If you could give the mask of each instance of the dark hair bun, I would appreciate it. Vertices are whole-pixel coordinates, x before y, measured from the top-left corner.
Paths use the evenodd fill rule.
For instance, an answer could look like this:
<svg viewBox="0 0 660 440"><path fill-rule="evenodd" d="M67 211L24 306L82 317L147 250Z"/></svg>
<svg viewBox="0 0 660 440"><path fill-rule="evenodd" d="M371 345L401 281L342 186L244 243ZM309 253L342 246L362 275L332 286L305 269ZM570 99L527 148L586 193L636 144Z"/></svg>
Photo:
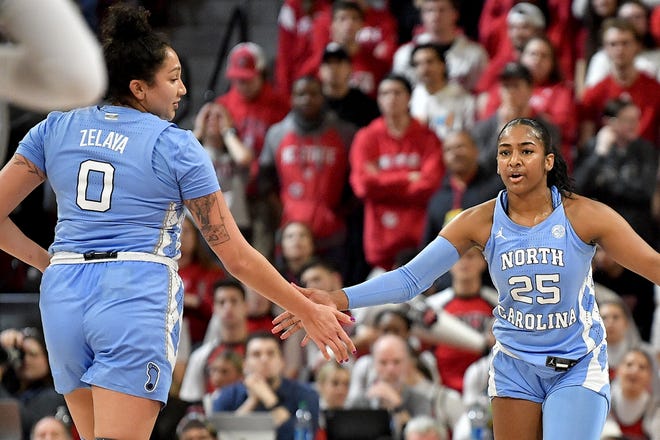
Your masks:
<svg viewBox="0 0 660 440"><path fill-rule="evenodd" d="M136 7L123 4L117 4L108 8L107 15L104 19L101 31L102 38L106 44L110 41L117 42L132 42L146 37L153 34L153 30L149 23L148 19L150 14L148 10L140 6Z"/></svg>

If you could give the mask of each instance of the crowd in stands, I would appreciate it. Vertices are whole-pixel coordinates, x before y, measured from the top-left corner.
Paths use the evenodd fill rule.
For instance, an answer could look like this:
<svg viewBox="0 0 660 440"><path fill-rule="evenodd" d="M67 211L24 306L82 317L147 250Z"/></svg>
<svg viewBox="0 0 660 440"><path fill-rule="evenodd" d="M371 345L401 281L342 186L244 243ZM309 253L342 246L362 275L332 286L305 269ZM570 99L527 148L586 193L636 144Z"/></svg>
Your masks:
<svg viewBox="0 0 660 440"><path fill-rule="evenodd" d="M430 241L460 211L495 197L503 187L495 168L496 138L503 124L516 117L535 118L545 125L568 162L579 193L603 201L621 214L648 243L660 249L660 0L488 0L463 2L452 0L283 0L274 32L279 38L273 65L256 42L241 42L228 54L226 74L230 90L199 108L191 130L210 155L227 202L244 236L294 284L330 290L365 280L372 275L393 268ZM313 343L301 348L302 334L283 342L270 334L271 321L281 310L227 275L187 218L182 226L179 272L185 286L182 335L168 406L160 413L153 440L214 438L217 434L207 418L215 411L269 412L280 440L292 440L297 408L304 401L319 440L327 438L324 411L355 408L386 409L391 416L392 439L471 439L468 412L486 396L493 307L497 300L482 254L471 250L423 295L407 304L350 311L356 322L349 330L359 351L346 365L325 361ZM599 248L594 259L593 277L607 334L613 406L602 438L660 440L660 288L615 263ZM37 329L0 329L0 396L19 400L24 438L77 438L62 398L53 389L45 345ZM0 292L33 292L38 284L34 271L0 253ZM16 222L39 222L41 229L51 227L52 212L23 206ZM429 312L454 316L456 325L432 332L427 322ZM468 335L478 343L468 343L451 332ZM47 233L37 238L47 246Z"/></svg>

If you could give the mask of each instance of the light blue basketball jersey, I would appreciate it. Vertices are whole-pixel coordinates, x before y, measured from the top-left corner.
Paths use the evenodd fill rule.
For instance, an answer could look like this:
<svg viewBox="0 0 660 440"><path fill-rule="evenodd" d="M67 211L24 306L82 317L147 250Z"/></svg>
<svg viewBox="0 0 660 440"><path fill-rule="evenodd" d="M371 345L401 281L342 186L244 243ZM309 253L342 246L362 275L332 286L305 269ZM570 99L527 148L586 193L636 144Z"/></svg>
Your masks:
<svg viewBox="0 0 660 440"><path fill-rule="evenodd" d="M522 226L513 222L506 213L507 191L500 192L495 205L492 230L484 251L492 280L499 293L499 303L494 310L495 321L493 331L503 350L518 358L537 365L545 365L547 355L576 360L581 358L604 342L605 330L596 305L591 270L591 261L595 252L595 247L582 241L576 234L566 216L559 191L553 186L552 193L554 210L551 215L538 225L531 227Z"/></svg>
<svg viewBox="0 0 660 440"><path fill-rule="evenodd" d="M219 185L208 155L190 131L184 131L152 114L117 106L94 106L67 112L51 112L44 121L32 128L19 145L17 152L31 161L45 173L56 194L58 209L58 218L54 242L49 252L129 251L150 253L176 259L179 254L179 239L184 200L205 196L219 190Z"/></svg>

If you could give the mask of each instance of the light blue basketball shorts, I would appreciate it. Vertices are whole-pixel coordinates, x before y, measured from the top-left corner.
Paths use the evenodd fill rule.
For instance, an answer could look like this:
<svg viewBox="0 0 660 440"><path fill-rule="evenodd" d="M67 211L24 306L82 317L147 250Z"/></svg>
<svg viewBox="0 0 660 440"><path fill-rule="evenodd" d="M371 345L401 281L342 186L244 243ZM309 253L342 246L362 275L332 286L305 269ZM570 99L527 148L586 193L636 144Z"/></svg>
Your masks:
<svg viewBox="0 0 660 440"><path fill-rule="evenodd" d="M504 397L522 399L542 404L544 438L565 438L598 439L610 407L610 387L605 343L601 345L579 360L572 366L564 371L558 371L553 367L537 365L512 357L495 347L489 373L489 383L488 392L490 397Z"/></svg>
<svg viewBox="0 0 660 440"><path fill-rule="evenodd" d="M107 260L73 264L51 264L44 273L41 285L40 307L50 364L57 393L66 394L80 388L88 388L92 385L135 396L142 397L166 403L178 345L183 299L183 285L177 273L175 264L162 264L151 261L123 261L119 258L113 262Z"/></svg>

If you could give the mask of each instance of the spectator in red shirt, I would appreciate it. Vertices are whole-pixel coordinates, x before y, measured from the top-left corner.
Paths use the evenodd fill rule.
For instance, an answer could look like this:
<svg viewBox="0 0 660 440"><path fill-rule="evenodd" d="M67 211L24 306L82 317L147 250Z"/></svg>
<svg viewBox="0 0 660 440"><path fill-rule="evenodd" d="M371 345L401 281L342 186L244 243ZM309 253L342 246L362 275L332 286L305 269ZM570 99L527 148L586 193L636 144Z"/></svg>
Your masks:
<svg viewBox="0 0 660 440"><path fill-rule="evenodd" d="M342 201L347 183L348 169L348 151L356 128L326 109L320 79L313 77L303 77L294 82L292 96L292 110L286 118L269 129L260 159L261 172L259 177L261 194L277 194L281 207L280 226L296 221L309 225L316 240L318 253L341 264L346 234L345 216L342 211Z"/></svg>
<svg viewBox="0 0 660 440"><path fill-rule="evenodd" d="M317 57L315 53L315 41L319 39L326 39L331 15L331 0L285 0L280 9L277 22L278 26L278 34L277 55L275 65L275 81L277 90L286 95L290 94L293 81L302 76L314 74L318 67Z"/></svg>
<svg viewBox="0 0 660 440"><path fill-rule="evenodd" d="M252 150L254 158L250 166L250 176L247 189L248 204L252 225L252 237L247 237L253 246L268 257L272 257L274 246L273 236L276 225L272 224L272 207L264 200L258 197L256 186L256 179L258 172L258 158L261 152L266 132L270 126L284 118L289 110L289 101L287 97L275 91L272 86L266 79L266 59L262 47L250 42L237 44L229 54L226 77L231 83L229 91L215 100L226 108L234 122L233 128L223 133L223 137L237 135L245 147Z"/></svg>
<svg viewBox="0 0 660 440"><path fill-rule="evenodd" d="M641 47L638 36L632 24L626 20L618 18L610 18L604 22L602 33L603 45L608 57L611 61L612 71L607 77L592 87L585 90L580 106L580 126L578 147L584 145L586 141L593 137L603 124L601 117L607 101L614 98L630 99L641 111L641 116L638 133L641 137L658 146L660 138L660 83L635 67L634 60Z"/></svg>
<svg viewBox="0 0 660 440"><path fill-rule="evenodd" d="M651 13L650 20L650 31L655 41L657 46L660 46L660 7L656 6Z"/></svg>
<svg viewBox="0 0 660 440"><path fill-rule="evenodd" d="M510 120L521 117L526 118L534 118L544 125L549 132L553 143L560 144L561 138L558 128L535 110L531 105L531 101L533 90L533 80L532 75L528 68L518 62L512 62L505 65L499 76L499 93L501 100L500 105L491 116L476 123L471 132L480 150L479 162L489 174L494 175L496 170L497 137L502 127Z"/></svg>
<svg viewBox="0 0 660 440"><path fill-rule="evenodd" d="M188 361L180 391L179 397L185 402L201 402L205 394L213 391L214 387L209 380L210 378L206 369L207 361L214 351L218 352L231 349L243 355L245 351L245 342L249 334L247 315L246 291L244 286L238 281L231 279L216 282L214 296L214 315L217 325L213 324L213 335L209 335L208 341L192 352Z"/></svg>
<svg viewBox="0 0 660 440"><path fill-rule="evenodd" d="M571 8L573 0L529 0L527 3L537 6L544 16L546 24L545 32L557 52L559 66L563 77L569 81L573 80L578 49L576 38L580 30L577 20L573 15ZM507 14L516 4L523 3L518 0L486 0L481 14L479 18L479 42L484 45L490 56L494 57L501 48L506 45L507 35Z"/></svg>
<svg viewBox="0 0 660 440"><path fill-rule="evenodd" d="M395 46L390 50L389 45L373 39L374 35L387 35L384 31L373 31L367 32L365 11L355 1L338 0L333 7L332 21L330 26L329 37L316 42L317 66L320 65L323 53L328 42L336 42L343 46L351 58L352 66L351 85L358 88L368 95L375 97L377 85L390 69ZM396 34L396 28L387 32Z"/></svg>
<svg viewBox="0 0 660 440"><path fill-rule="evenodd" d="M482 274L486 268L486 263L478 248L473 248L466 252L450 270L452 282L450 287L427 298L426 302L437 311L443 310L455 316L493 341L490 332L493 319L492 311L497 301L497 292L493 289L482 285ZM463 379L465 372L470 365L481 357L481 354L452 345L440 343L436 345L434 351L441 380L443 384L462 393L463 389Z"/></svg>
<svg viewBox="0 0 660 440"><path fill-rule="evenodd" d="M404 248L416 247L420 242L423 230L428 200L440 183L444 173L442 158L442 144L433 131L419 123L410 115L409 106L411 91L410 83L402 75L390 74L380 84L378 90L378 103L382 115L356 134L350 153L351 176L350 182L354 192L365 203L365 223L364 246L367 261L373 266L388 270L392 268L397 253Z"/></svg>

